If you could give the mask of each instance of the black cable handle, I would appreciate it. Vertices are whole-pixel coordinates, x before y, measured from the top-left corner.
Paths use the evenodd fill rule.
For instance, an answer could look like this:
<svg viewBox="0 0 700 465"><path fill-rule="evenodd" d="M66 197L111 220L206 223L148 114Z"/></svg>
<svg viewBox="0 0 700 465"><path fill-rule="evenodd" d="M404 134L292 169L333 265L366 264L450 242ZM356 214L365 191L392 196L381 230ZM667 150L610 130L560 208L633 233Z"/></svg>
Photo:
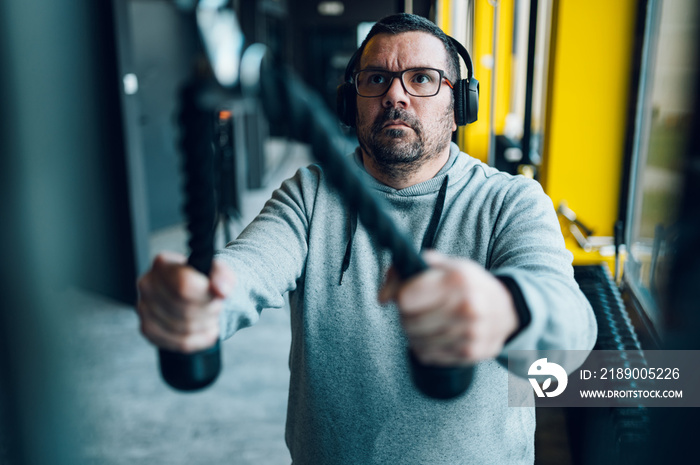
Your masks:
<svg viewBox="0 0 700 465"><path fill-rule="evenodd" d="M185 196L184 210L190 235L188 243L191 252L187 263L205 276L210 274L214 253L214 239L217 220L214 186L214 162L212 142L212 112L201 105L199 101L201 94L206 92L205 85L194 81L184 87L181 93L181 107L178 120L181 133L180 145L183 157L184 186ZM212 347L189 354L159 349L160 368L163 379L173 388L184 391L193 391L207 387L218 377L221 367L220 344L218 340Z"/></svg>

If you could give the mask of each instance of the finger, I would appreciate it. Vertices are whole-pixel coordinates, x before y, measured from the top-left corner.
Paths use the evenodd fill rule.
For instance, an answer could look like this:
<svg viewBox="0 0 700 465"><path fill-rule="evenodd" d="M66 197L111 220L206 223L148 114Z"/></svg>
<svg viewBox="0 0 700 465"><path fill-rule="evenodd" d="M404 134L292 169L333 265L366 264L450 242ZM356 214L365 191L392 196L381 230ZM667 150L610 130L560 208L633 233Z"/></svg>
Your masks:
<svg viewBox="0 0 700 465"><path fill-rule="evenodd" d="M137 288L138 300L147 299L152 296L153 292L152 274L150 272L141 276L137 281Z"/></svg>
<svg viewBox="0 0 700 465"><path fill-rule="evenodd" d="M411 327L405 330L411 344L424 350L430 350L435 349L451 351L459 355L462 347L468 346L471 347L476 341L476 335L473 326L470 322L457 318L452 313L451 316L436 323L434 327L430 328L426 326L421 328ZM434 312L428 312L425 316L432 316Z"/></svg>
<svg viewBox="0 0 700 465"><path fill-rule="evenodd" d="M141 331L149 341L158 347L169 350L184 353L190 353L210 347L215 343L219 336L219 331L213 328L207 331L202 331L184 336L172 333L155 324L152 320L141 319Z"/></svg>
<svg viewBox="0 0 700 465"><path fill-rule="evenodd" d="M207 331L213 327L218 328L220 314L223 306L221 301L211 303L207 307L196 306L174 307L170 308L160 305L153 305L149 311L149 317L156 321L158 325L165 330L177 335L182 335L187 336L202 331Z"/></svg>
<svg viewBox="0 0 700 465"><path fill-rule="evenodd" d="M397 299L397 303L402 312L410 315L427 311L445 306L449 295L444 285L445 274L442 270L431 268L426 271L411 279L404 283L399 289Z"/></svg>
<svg viewBox="0 0 700 465"><path fill-rule="evenodd" d="M164 291L164 286L157 283L161 277L151 270L141 277L138 282L139 297L136 308L139 315L142 321L148 321L153 325L157 325L168 331L172 331L176 330L176 326L173 321L174 315L172 315L175 309L182 305L181 300L173 298L169 293Z"/></svg>
<svg viewBox="0 0 700 465"><path fill-rule="evenodd" d="M392 265L387 272L385 279L380 289L379 294L379 303L384 304L392 300L396 300L397 293L401 285L400 277Z"/></svg>
<svg viewBox="0 0 700 465"><path fill-rule="evenodd" d="M143 291L138 303L148 312L143 315L152 319L154 323L164 330L177 334L188 334L210 326L214 320L218 320L221 305L212 305L215 301L208 288L208 281L206 277L185 265L180 263L155 260L153 269L140 280L140 287Z"/></svg>
<svg viewBox="0 0 700 465"><path fill-rule="evenodd" d="M385 303L391 300L398 300L398 294L404 284L393 266L389 269L379 294L379 299L381 303ZM441 264L446 262L450 258L447 256L434 251L425 251L422 255L435 264ZM420 276L426 272L417 275Z"/></svg>
<svg viewBox="0 0 700 465"><path fill-rule="evenodd" d="M162 280L163 276L168 273L170 269L176 266L186 265L186 257L178 253L165 251L156 255L152 265L148 272L141 276L137 282L137 287L140 297L147 297L154 294L159 281Z"/></svg>
<svg viewBox="0 0 700 465"><path fill-rule="evenodd" d="M498 356L502 351L503 345L496 340L483 339L475 341L471 344L459 348L459 355L470 360L476 361L494 358Z"/></svg>
<svg viewBox="0 0 700 465"><path fill-rule="evenodd" d="M199 303L203 305L207 304L213 297L210 290L210 283L208 277L197 271L193 268L183 263L173 262L166 262L156 259L153 265L152 272L153 276L152 280L154 293L175 302Z"/></svg>
<svg viewBox="0 0 700 465"><path fill-rule="evenodd" d="M418 334L416 333L408 335L409 339L412 344L425 350L435 349L446 350L452 350L466 344L470 343L469 339L464 337L461 333L448 326L447 326L435 332L428 334Z"/></svg>
<svg viewBox="0 0 700 465"><path fill-rule="evenodd" d="M141 334L142 333L147 340L160 347L169 346L176 337L176 333L169 327L171 324L155 311L153 306L147 302L139 301L137 308L137 312L139 316Z"/></svg>
<svg viewBox="0 0 700 465"><path fill-rule="evenodd" d="M437 251L432 249L424 250L421 255L427 264L431 267L440 267L448 264L452 262L453 258L448 255L443 254Z"/></svg>
<svg viewBox="0 0 700 465"><path fill-rule="evenodd" d="M169 348L174 344L180 344L194 341L195 346L198 340L208 341L212 339L212 334L219 335L218 307L223 307L220 302L213 304L211 309L206 309L206 316L202 316L201 311L198 318L186 319L175 319L156 305L152 305L150 302L140 301L136 307L140 318L142 332L146 338L155 344L161 346L165 343Z"/></svg>
<svg viewBox="0 0 700 465"><path fill-rule="evenodd" d="M215 259L212 264L212 269L210 275L210 290L214 297L221 298L226 298L236 285L237 277L231 268L222 261L218 259Z"/></svg>
<svg viewBox="0 0 700 465"><path fill-rule="evenodd" d="M448 311L443 308L435 308L430 311L414 314L408 314L401 311L402 325L404 330L409 337L427 337L440 335L448 331L453 321Z"/></svg>
<svg viewBox="0 0 700 465"><path fill-rule="evenodd" d="M154 266L156 263L163 264L180 264L182 265L187 263L187 257L181 253L170 251L163 251L158 253L154 259Z"/></svg>

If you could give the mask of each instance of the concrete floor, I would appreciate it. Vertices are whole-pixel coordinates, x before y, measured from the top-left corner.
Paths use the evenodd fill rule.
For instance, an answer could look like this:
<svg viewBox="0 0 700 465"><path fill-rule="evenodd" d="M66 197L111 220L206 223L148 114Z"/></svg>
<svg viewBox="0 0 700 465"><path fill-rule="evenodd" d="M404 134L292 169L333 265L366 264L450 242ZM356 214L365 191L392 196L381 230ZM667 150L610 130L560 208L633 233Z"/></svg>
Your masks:
<svg viewBox="0 0 700 465"><path fill-rule="evenodd" d="M287 464L291 462L283 439L289 375L287 361L290 341L288 312L284 311L264 312L259 323L253 328L242 331L222 346L223 369L219 379L212 387L200 393L184 394L174 391L163 383L157 370L156 350L139 335L137 317L132 308L103 300L98 297L76 293L72 298L83 325L74 344L80 353L75 375L77 399L81 428L81 456L86 464L102 465L207 464Z"/></svg>
<svg viewBox="0 0 700 465"><path fill-rule="evenodd" d="M199 393L183 394L170 389L159 377L156 350L139 334L137 317L132 307L79 291L73 291L67 296L80 324L73 342L77 407L80 426L80 456L86 465L187 465L197 464L266 465L287 464L291 462L284 438L289 372L287 363L291 338L288 309L264 311L258 324L237 334L222 345L223 371L213 387ZM308 163L308 155L301 147L275 175L266 188L246 193L242 220L233 234L257 214L272 191L300 165ZM186 251L186 234L181 226L154 233L151 242L152 255L162 250Z"/></svg>

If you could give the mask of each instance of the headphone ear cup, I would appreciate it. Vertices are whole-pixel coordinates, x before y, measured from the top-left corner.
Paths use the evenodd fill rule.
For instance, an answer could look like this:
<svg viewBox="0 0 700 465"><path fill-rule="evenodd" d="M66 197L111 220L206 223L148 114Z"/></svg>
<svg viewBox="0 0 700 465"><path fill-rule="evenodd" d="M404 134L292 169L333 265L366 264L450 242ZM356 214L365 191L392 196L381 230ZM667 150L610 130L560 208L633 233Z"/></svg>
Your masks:
<svg viewBox="0 0 700 465"><path fill-rule="evenodd" d="M468 87L467 80L460 80L455 83L453 90L455 122L459 127L467 124L469 111L468 104Z"/></svg>
<svg viewBox="0 0 700 465"><path fill-rule="evenodd" d="M479 81L473 78L468 82L468 95L466 99L468 108L466 115L466 125L477 121L478 117Z"/></svg>
<svg viewBox="0 0 700 465"><path fill-rule="evenodd" d="M355 127L356 113L356 94L354 85L346 82L337 87L337 113L339 118L342 123L350 127Z"/></svg>

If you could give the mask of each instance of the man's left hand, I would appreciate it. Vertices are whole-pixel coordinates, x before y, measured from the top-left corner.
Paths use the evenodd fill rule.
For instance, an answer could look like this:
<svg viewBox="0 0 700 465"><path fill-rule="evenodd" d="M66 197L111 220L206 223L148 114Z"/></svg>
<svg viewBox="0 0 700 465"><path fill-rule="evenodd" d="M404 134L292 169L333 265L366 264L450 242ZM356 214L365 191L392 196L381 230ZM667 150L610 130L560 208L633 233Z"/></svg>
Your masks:
<svg viewBox="0 0 700 465"><path fill-rule="evenodd" d="M412 350L421 363L428 365L452 366L470 364L482 360L496 357L501 352L505 342L518 328L519 321L511 294L499 280L477 263L467 259L451 257L432 251L423 255L430 268L426 271L404 282L399 277L395 270L391 268L379 293L380 303L395 301L399 309L402 324Z"/></svg>

